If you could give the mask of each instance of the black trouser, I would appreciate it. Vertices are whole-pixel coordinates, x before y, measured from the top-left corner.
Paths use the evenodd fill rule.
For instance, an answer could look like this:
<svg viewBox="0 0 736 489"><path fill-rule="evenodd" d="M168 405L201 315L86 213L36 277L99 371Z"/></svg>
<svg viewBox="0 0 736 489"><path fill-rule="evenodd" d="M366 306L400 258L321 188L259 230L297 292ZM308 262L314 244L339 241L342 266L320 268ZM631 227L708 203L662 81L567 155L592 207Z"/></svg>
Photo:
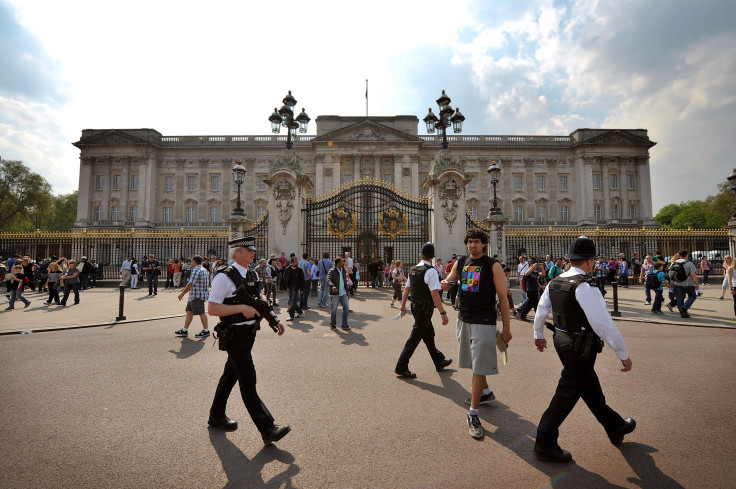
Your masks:
<svg viewBox="0 0 736 489"><path fill-rule="evenodd" d="M216 417L224 416L226 412L226 405L230 394L236 382L239 382L241 396L251 418L259 431L262 433L274 427L274 419L258 395L256 388L256 372L251 353L255 341L256 333L252 331L253 326L243 325L233 326L233 336L229 342L227 351L228 356L223 373L219 381L210 411L210 415Z"/></svg>
<svg viewBox="0 0 736 489"><path fill-rule="evenodd" d="M74 294L74 303L77 304L79 303L79 290L80 284L76 283L70 284L65 282L63 290L64 295L60 303L66 305L69 294L72 290Z"/></svg>
<svg viewBox="0 0 736 489"><path fill-rule="evenodd" d="M621 427L624 423L623 418L607 405L599 380L594 370L594 366L597 356L597 352L592 352L587 360L582 360L573 350L574 340L556 332L553 340L556 351L563 365L561 376L558 386L549 406L540 419L536 441L537 446L548 449L557 447L559 428L581 397L598 421L608 433Z"/></svg>
<svg viewBox="0 0 736 489"><path fill-rule="evenodd" d="M52 302L52 301L59 304L60 300L58 289L54 288L57 282L49 282L48 285L48 298L47 302Z"/></svg>
<svg viewBox="0 0 736 489"><path fill-rule="evenodd" d="M522 308L519 315L525 318L532 308L536 310L539 300L539 290L527 290L527 300Z"/></svg>
<svg viewBox="0 0 736 489"><path fill-rule="evenodd" d="M393 300L401 300L402 298L402 291L401 282L399 282L393 284L393 289L394 293L393 296Z"/></svg>
<svg viewBox="0 0 736 489"><path fill-rule="evenodd" d="M444 354L436 348L434 339L435 333L431 320L434 309L434 303L431 300L418 303L411 302L411 310L415 321L409 339L407 340L396 365L396 370L403 370L408 368L409 362L415 350L421 341L425 341L424 342L436 367L440 367L445 358Z"/></svg>
<svg viewBox="0 0 736 489"><path fill-rule="evenodd" d="M173 287L173 273L168 273L167 271L167 275L165 283L165 288Z"/></svg>
<svg viewBox="0 0 736 489"><path fill-rule="evenodd" d="M153 294L157 294L158 282L158 278L159 276L152 272L148 272L148 283L149 295Z"/></svg>
<svg viewBox="0 0 736 489"><path fill-rule="evenodd" d="M458 286L456 283L455 285L451 286L451 287L448 292L448 299L450 300L450 304L454 306L456 297L457 296Z"/></svg>

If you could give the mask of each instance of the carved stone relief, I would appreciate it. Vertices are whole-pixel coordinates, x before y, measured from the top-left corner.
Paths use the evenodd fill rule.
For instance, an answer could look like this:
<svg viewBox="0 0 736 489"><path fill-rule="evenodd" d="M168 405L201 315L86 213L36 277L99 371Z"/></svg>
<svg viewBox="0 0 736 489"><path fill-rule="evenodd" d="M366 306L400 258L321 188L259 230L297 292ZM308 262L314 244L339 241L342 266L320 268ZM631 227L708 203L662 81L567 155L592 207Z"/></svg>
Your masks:
<svg viewBox="0 0 736 489"><path fill-rule="evenodd" d="M452 233L452 227L457 218L457 210L458 206L457 202L461 197L461 190L458 186L456 181L452 178L443 183L440 188L439 196L441 201L441 206L443 210L443 216L448 226L450 233Z"/></svg>
<svg viewBox="0 0 736 489"><path fill-rule="evenodd" d="M290 150L285 151L279 156L273 160L272 167L272 171L281 168L286 168L294 171L297 175L301 175L303 170L302 169L301 161L298 155Z"/></svg>
<svg viewBox="0 0 736 489"><path fill-rule="evenodd" d="M293 212L296 193L295 186L288 181L283 179L274 186L274 194L275 206L277 210L278 219L281 224L283 229L282 234L285 235L288 224L290 222Z"/></svg>

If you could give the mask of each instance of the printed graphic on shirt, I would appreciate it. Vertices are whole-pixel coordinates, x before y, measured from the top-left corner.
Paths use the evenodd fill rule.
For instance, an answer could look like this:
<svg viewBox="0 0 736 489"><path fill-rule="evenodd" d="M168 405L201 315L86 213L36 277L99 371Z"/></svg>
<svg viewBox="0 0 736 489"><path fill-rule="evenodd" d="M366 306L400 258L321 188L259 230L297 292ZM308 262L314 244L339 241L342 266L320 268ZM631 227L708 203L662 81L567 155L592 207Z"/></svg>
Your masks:
<svg viewBox="0 0 736 489"><path fill-rule="evenodd" d="M467 292L479 292L479 287L481 271L482 266L471 265L467 266L464 266L461 272L461 277L460 281L461 285L461 290Z"/></svg>

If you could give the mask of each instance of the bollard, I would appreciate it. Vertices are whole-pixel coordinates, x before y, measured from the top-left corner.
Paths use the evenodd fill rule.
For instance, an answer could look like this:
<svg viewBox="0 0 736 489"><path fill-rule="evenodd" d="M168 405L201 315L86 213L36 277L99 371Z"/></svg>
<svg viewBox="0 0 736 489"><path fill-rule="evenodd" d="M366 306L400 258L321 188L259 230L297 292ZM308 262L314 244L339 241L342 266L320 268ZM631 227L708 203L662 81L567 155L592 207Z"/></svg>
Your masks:
<svg viewBox="0 0 736 489"><path fill-rule="evenodd" d="M614 317L621 317L621 314L618 309L618 294L617 292L618 280L614 280L612 283L613 291L613 310L610 314Z"/></svg>
<svg viewBox="0 0 736 489"><path fill-rule="evenodd" d="M117 318L116 317L116 321L122 321L127 319L124 315L124 302L125 286L126 285L123 284L119 285L119 314Z"/></svg>

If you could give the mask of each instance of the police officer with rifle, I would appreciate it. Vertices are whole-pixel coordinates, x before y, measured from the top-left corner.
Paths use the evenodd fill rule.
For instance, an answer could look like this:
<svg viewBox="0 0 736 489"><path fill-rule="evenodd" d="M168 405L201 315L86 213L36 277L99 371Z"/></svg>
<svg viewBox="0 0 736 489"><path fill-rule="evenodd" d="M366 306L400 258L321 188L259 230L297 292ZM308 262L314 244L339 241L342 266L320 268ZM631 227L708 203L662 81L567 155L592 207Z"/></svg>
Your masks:
<svg viewBox="0 0 736 489"><path fill-rule="evenodd" d="M563 365L561 376L557 389L548 408L543 414L539 423L534 451L539 460L555 462L567 462L573 459L569 451L560 448L558 444L559 428L581 397L595 417L604 428L612 444L619 445L627 434L632 433L637 423L631 418L624 419L607 404L594 368L597 354L602 351L604 342L613 349L623 365L622 372L628 372L633 367L622 339L608 312L604 299L593 278L588 275L593 269L596 255L595 244L591 239L582 236L573 241L566 256L571 260L571 268L550 282L539 303L534 323L534 345L542 353L547 345L544 335L545 326L553 332L554 347ZM553 324L544 322L550 310L553 316Z"/></svg>
<svg viewBox="0 0 736 489"><path fill-rule="evenodd" d="M256 249L254 237L245 237L228 242L231 257L234 261L231 266L217 274L213 280L208 305L208 314L220 317L220 323L214 328L220 343L220 349L227 351L228 356L223 373L219 381L210 411L208 425L226 430L234 430L238 428L237 422L226 417L226 406L228 398L235 383L239 383L242 398L251 418L261 434L264 444L268 445L283 438L291 429L288 425L277 425L256 391L256 372L251 353L261 319L266 319L270 327L280 336L285 332L284 326L273 313L271 307L257 296L257 286L258 278L255 272L247 267L254 261Z"/></svg>

